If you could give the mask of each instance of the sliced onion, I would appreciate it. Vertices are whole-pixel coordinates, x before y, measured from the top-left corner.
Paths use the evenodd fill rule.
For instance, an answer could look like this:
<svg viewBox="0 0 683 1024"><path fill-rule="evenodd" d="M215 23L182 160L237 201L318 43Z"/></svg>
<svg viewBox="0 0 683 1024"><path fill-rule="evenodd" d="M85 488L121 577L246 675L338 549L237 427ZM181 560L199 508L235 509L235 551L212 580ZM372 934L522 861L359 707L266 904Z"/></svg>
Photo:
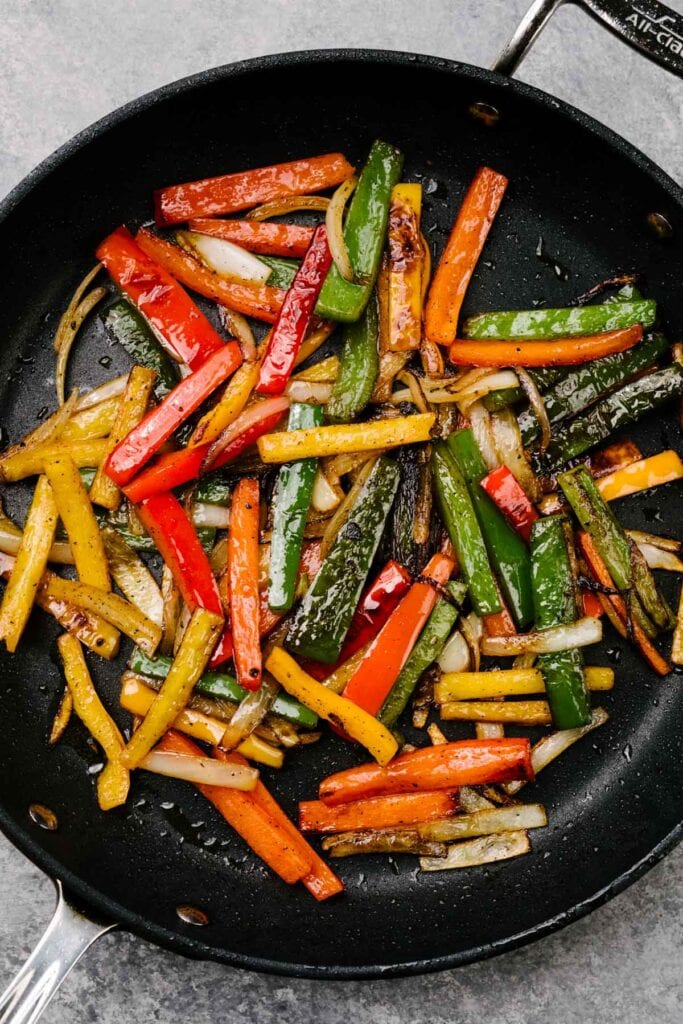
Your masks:
<svg viewBox="0 0 683 1024"><path fill-rule="evenodd" d="M218 309L219 319L224 330L239 341L244 362L254 362L257 357L257 348L253 332L247 320L242 314L227 307L219 304Z"/></svg>
<svg viewBox="0 0 683 1024"><path fill-rule="evenodd" d="M476 401L469 407L468 413L474 438L489 471L497 469L500 463L492 429L491 417L481 401Z"/></svg>
<svg viewBox="0 0 683 1024"><path fill-rule="evenodd" d="M525 453L517 420L511 409L502 409L494 414L491 418L491 427L497 454L500 462L508 468L533 503L540 498L540 488L535 475L529 464Z"/></svg>
<svg viewBox="0 0 683 1024"><path fill-rule="evenodd" d="M233 750L248 737L263 720L268 713L278 693L280 688L276 681L265 672L260 686L257 691L250 693L241 701L225 731L220 746L227 750Z"/></svg>
<svg viewBox="0 0 683 1024"><path fill-rule="evenodd" d="M330 200L326 211L325 222L328 242L333 261L342 277L351 284L354 280L354 273L344 236L343 228L344 212L347 203L358 183L356 176L351 176L340 184Z"/></svg>
<svg viewBox="0 0 683 1024"><path fill-rule="evenodd" d="M139 767L154 773L187 781L200 785L216 786L250 791L255 788L259 775L256 769L245 765L222 762L209 757L203 757L166 751L153 750L141 761Z"/></svg>
<svg viewBox="0 0 683 1024"><path fill-rule="evenodd" d="M319 349L336 328L337 324L331 321L318 321L318 324L309 333L302 344L295 360L295 366L298 366L307 359Z"/></svg>
<svg viewBox="0 0 683 1024"><path fill-rule="evenodd" d="M471 666L471 659L470 648L462 633L457 628L448 639L437 660L440 669L445 673L470 671Z"/></svg>
<svg viewBox="0 0 683 1024"><path fill-rule="evenodd" d="M178 231L175 236L179 244L185 248L189 247L207 267L221 277L231 280L265 283L272 272L272 268L245 249L235 243L214 236L188 231Z"/></svg>
<svg viewBox="0 0 683 1024"><path fill-rule="evenodd" d="M106 382L90 391L79 396L76 407L79 412L98 404L107 399L121 395L125 391L128 381L129 375L125 374Z"/></svg>
<svg viewBox="0 0 683 1024"><path fill-rule="evenodd" d="M679 573L683 571L683 561L673 552L645 543L638 543L638 547L650 568L655 569L666 570Z"/></svg>
<svg viewBox="0 0 683 1024"><path fill-rule="evenodd" d="M519 384L516 374L509 370L488 371L478 379L465 387L461 387L458 392L457 400L462 412L466 415L472 402L477 401L489 394L498 390L515 387Z"/></svg>
<svg viewBox="0 0 683 1024"><path fill-rule="evenodd" d="M540 448L541 452L546 450L551 440L551 427L547 411L542 397L535 382L529 373L523 367L514 367L515 372L528 399L541 431Z"/></svg>
<svg viewBox="0 0 683 1024"><path fill-rule="evenodd" d="M159 626L163 624L164 603L161 592L153 576L133 549L128 545L119 532L106 524L101 530L110 571L114 580L126 598L148 617L153 622Z"/></svg>
<svg viewBox="0 0 683 1024"><path fill-rule="evenodd" d="M330 400L333 386L331 383L302 380L290 379L284 392L292 402L311 404L325 404Z"/></svg>
<svg viewBox="0 0 683 1024"><path fill-rule="evenodd" d="M482 651L485 655L494 657L505 656L514 656L525 653L539 654L544 653L552 653L587 646L602 640L602 621L597 618L586 616L574 622L523 635L488 637L484 637L481 646Z"/></svg>
<svg viewBox="0 0 683 1024"><path fill-rule="evenodd" d="M245 219L261 221L274 217L304 210L326 211L330 202L328 198L319 196L307 195L288 196L265 203L253 209L246 213Z"/></svg>
<svg viewBox="0 0 683 1024"><path fill-rule="evenodd" d="M173 576L165 563L162 570L161 590L163 611L162 618L162 636L159 646L159 653L165 655L172 655L173 647L181 605L181 597Z"/></svg>
<svg viewBox="0 0 683 1024"><path fill-rule="evenodd" d="M204 473L211 469L216 460L226 447L236 438L265 419L279 412L283 413L289 408L290 402L286 396L279 396L257 402L245 409L218 437L212 444L205 457L200 471Z"/></svg>
<svg viewBox="0 0 683 1024"><path fill-rule="evenodd" d="M519 655L514 659L512 668L517 669L522 669L533 668L536 661L537 655L532 653L525 653Z"/></svg>
<svg viewBox="0 0 683 1024"><path fill-rule="evenodd" d="M344 493L340 486L334 486L330 481L324 471L319 467L315 476L311 500L311 505L314 510L321 513L330 512L337 508L344 497Z"/></svg>
<svg viewBox="0 0 683 1024"><path fill-rule="evenodd" d="M57 439L60 435L77 406L78 400L78 389L74 388L68 400L44 421L19 442L11 445L3 451L0 457L0 463L9 458L19 451L25 452L40 445L46 444Z"/></svg>
<svg viewBox="0 0 683 1024"><path fill-rule="evenodd" d="M474 612L470 612L467 616L463 617L460 624L460 627L464 637L469 646L471 652L474 671L478 672L480 667L481 651L481 642L484 636L483 622Z"/></svg>
<svg viewBox="0 0 683 1024"><path fill-rule="evenodd" d="M65 338L69 336L71 329L71 324L76 310L80 303L83 296L90 285L103 268L102 263L97 263L88 273L76 288L64 312L61 317L54 336L53 345L55 352L59 352Z"/></svg>
<svg viewBox="0 0 683 1024"><path fill-rule="evenodd" d="M70 352L81 326L91 311L109 293L107 288L96 288L83 298L66 322L60 336L55 375L55 382L57 398L60 405L65 404L65 381ZM57 337L54 345L57 347Z"/></svg>
<svg viewBox="0 0 683 1024"><path fill-rule="evenodd" d="M642 531L632 530L625 531L629 537L638 544L647 544L671 552L679 552L681 549L681 541L673 538L669 538Z"/></svg>
<svg viewBox="0 0 683 1024"><path fill-rule="evenodd" d="M605 723L609 717L608 713L602 708L597 708L592 711L591 721L584 727L557 731L545 736L532 747L531 756L532 766L536 775L574 743L584 736ZM509 795L515 794L525 785L525 781L519 780L504 784L502 788Z"/></svg>
<svg viewBox="0 0 683 1024"><path fill-rule="evenodd" d="M407 385L410 397L409 399L418 409L419 413L427 413L431 412L429 405L424 392L421 386L421 383L413 373L407 370L402 370L397 374L396 379Z"/></svg>
<svg viewBox="0 0 683 1024"><path fill-rule="evenodd" d="M223 506L210 503L202 503L200 502L193 505L192 516L192 521L195 526L202 527L209 527L217 529L227 529L229 524L229 508Z"/></svg>

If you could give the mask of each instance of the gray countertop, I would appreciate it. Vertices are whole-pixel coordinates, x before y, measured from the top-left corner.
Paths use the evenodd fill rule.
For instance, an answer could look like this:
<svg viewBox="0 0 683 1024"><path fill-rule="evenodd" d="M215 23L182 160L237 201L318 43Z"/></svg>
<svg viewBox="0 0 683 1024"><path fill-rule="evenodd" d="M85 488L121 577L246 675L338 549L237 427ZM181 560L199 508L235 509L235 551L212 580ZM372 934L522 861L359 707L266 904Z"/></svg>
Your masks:
<svg viewBox="0 0 683 1024"><path fill-rule="evenodd" d="M80 962L45 1015L46 1022L102 1021L106 1024L189 1021L193 1024L247 1019L262 1024L285 1020L395 1024L473 1024L485 1019L491 1024L602 1022L674 1024L679 1021L683 992L680 953L683 942L683 850L679 848L640 882L589 917L539 943L488 962L425 978L357 983L326 983L272 978L181 960L123 933L107 936ZM4 194L37 163L76 132L119 105L162 84L215 65L269 52L336 46L360 46L419 51L486 65L491 62L529 0L392 0L391 4L374 0L120 0L4 0L0 6L0 194ZM635 143L674 177L683 181L683 84L630 51L574 7L561 10L523 67L520 77L584 109ZM0 837L0 989L25 958L51 914L52 884ZM679 11L682 0L668 0Z"/></svg>

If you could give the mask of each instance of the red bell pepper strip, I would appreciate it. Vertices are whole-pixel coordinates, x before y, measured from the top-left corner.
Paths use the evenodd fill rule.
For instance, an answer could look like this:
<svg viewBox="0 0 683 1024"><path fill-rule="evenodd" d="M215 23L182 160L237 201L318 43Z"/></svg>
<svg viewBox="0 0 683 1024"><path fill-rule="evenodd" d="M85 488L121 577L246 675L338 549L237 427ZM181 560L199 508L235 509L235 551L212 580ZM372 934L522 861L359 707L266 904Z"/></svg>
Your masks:
<svg viewBox="0 0 683 1024"><path fill-rule="evenodd" d="M407 570L397 562L390 560L363 594L351 622L337 662L331 665L306 659L305 670L317 680L322 681L376 636L389 618L410 586L412 580Z"/></svg>
<svg viewBox="0 0 683 1024"><path fill-rule="evenodd" d="M483 740L464 740L420 749L394 758L385 768L373 763L364 764L331 775L320 784L318 797L330 806L387 794L432 790L453 789L465 785L476 785L518 780L533 780L534 774L531 758L530 741L526 738L499 738Z"/></svg>
<svg viewBox="0 0 683 1024"><path fill-rule="evenodd" d="M284 390L295 363L296 357L309 327L316 301L332 262L325 226L321 224L315 230L307 252L287 292L267 346L261 365L256 390L263 394L281 394Z"/></svg>
<svg viewBox="0 0 683 1024"><path fill-rule="evenodd" d="M351 830L370 830L411 826L452 816L458 809L457 791L437 790L438 791L386 795L347 803L332 807L321 801L300 801L299 806L299 826L303 832L335 833Z"/></svg>
<svg viewBox="0 0 683 1024"><path fill-rule="evenodd" d="M177 358L194 370L198 368L212 352L223 347L224 342L195 303L169 272L155 261L153 253L145 253L127 229L121 226L100 244L96 252L97 259L101 261L115 282L131 300L163 339Z"/></svg>
<svg viewBox="0 0 683 1024"><path fill-rule="evenodd" d="M576 365L624 351L630 348L642 339L643 333L642 325L638 325L590 336L565 338L546 341L455 341L449 351L449 360L456 365L487 367L512 366L534 367Z"/></svg>
<svg viewBox="0 0 683 1024"><path fill-rule="evenodd" d="M461 306L471 278L496 214L503 198L508 182L504 176L487 167L481 167L477 172L466 194L431 284L424 313L425 334L428 341L442 345L449 345L455 340Z"/></svg>
<svg viewBox="0 0 683 1024"><path fill-rule="evenodd" d="M581 590L581 599L584 616L600 618L604 613L603 607L597 594L589 590Z"/></svg>
<svg viewBox="0 0 683 1024"><path fill-rule="evenodd" d="M155 192L155 214L157 225L163 226L202 216L210 216L232 213L289 195L301 195L334 187L352 175L354 169L341 153L331 153L318 156L167 187Z"/></svg>
<svg viewBox="0 0 683 1024"><path fill-rule="evenodd" d="M344 689L343 696L373 715L377 715L400 673L436 602L438 595L437 586L443 586L448 580L454 568L454 562L439 553L431 558L419 580L415 582L370 645Z"/></svg>
<svg viewBox="0 0 683 1024"><path fill-rule="evenodd" d="M259 565L258 535L259 529L259 483L256 479L243 478L238 483L232 495L229 526L227 567L229 584L229 599L233 646L233 654L238 682L246 689L254 691L259 689L261 682L262 662L259 631L259 594L258 587Z"/></svg>
<svg viewBox="0 0 683 1024"><path fill-rule="evenodd" d="M314 229L299 225L243 220L222 220L206 218L190 220L189 226L190 230L227 240L257 254L291 257L304 257L312 238Z"/></svg>
<svg viewBox="0 0 683 1024"><path fill-rule="evenodd" d="M217 585L208 560L192 524L179 501L169 492L150 497L136 507L136 511L145 529L150 536L170 571L185 603L191 612L198 606L222 616L224 614Z"/></svg>
<svg viewBox="0 0 683 1024"><path fill-rule="evenodd" d="M201 475L202 467L211 446L210 442L163 455L151 466L136 477L123 489L130 502L136 503L154 494L175 488L196 478ZM253 424L240 433L225 447L211 467L211 471L221 468L236 458L263 434L273 431L283 416L283 410L281 409Z"/></svg>
<svg viewBox="0 0 683 1024"><path fill-rule="evenodd" d="M242 362L241 351L236 342L228 342L209 356L201 367L181 381L169 394L136 425L110 453L105 463L105 472L119 486L126 484L158 450L174 432Z"/></svg>
<svg viewBox="0 0 683 1024"><path fill-rule="evenodd" d="M522 488L507 466L500 466L485 477L481 482L482 487L503 514L511 526L529 543L532 524L539 517L538 513Z"/></svg>
<svg viewBox="0 0 683 1024"><path fill-rule="evenodd" d="M170 275L186 287L206 297L248 316L271 323L275 321L286 293L282 290L265 285L228 280L217 275L180 247L156 235L148 229L142 228L137 233L136 240L140 248Z"/></svg>

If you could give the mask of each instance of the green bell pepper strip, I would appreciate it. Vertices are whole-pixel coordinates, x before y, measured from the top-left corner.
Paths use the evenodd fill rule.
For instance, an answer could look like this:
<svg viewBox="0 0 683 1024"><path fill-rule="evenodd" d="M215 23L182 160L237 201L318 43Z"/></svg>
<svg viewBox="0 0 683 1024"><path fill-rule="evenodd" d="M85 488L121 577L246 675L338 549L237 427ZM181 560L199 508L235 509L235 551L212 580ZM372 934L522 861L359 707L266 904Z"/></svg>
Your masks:
<svg viewBox="0 0 683 1024"><path fill-rule="evenodd" d="M318 299L315 311L319 316L342 322L352 322L357 320L368 303L377 275L386 237L391 191L399 180L403 165L403 154L393 146L377 139L373 144L350 202L344 230L344 237L356 282L348 282L341 276L335 264L331 267Z"/></svg>
<svg viewBox="0 0 683 1024"><path fill-rule="evenodd" d="M248 691L239 685L234 677L229 674L220 672L205 672L195 685L195 691L206 696L223 699L238 704L248 695ZM270 708L271 712L295 724L308 729L316 728L319 717L294 698L283 692L279 692ZM151 658L135 646L130 659L129 669L137 674L155 679L165 679L174 660L170 657L158 655Z"/></svg>
<svg viewBox="0 0 683 1024"><path fill-rule="evenodd" d="M619 428L639 420L642 416L676 397L683 395L683 366L674 364L630 382L600 401L588 411L578 416L556 431L545 453L544 462L549 469L556 468L577 457L604 440Z"/></svg>
<svg viewBox="0 0 683 1024"><path fill-rule="evenodd" d="M460 581L453 581L446 584L445 588L452 598L452 602L442 597L439 598L411 653L386 699L377 717L388 728L392 729L407 705L423 672L437 659L445 644L459 615L459 609L467 591L466 585Z"/></svg>
<svg viewBox="0 0 683 1024"><path fill-rule="evenodd" d="M288 611L294 602L305 525L311 499L318 460L313 457L282 465L279 471L273 502L273 527L270 550L268 603L271 610ZM323 425L323 415L321 406L294 403L289 410L288 429L292 430L308 428Z"/></svg>
<svg viewBox="0 0 683 1024"><path fill-rule="evenodd" d="M660 629L670 629L676 621L666 601L659 592L651 572L644 559L632 550L632 544L617 519L611 507L605 502L588 470L582 466L571 471L559 474L558 482L582 528L589 533L617 588L625 592L633 587L646 618L642 620L640 607L634 605L634 613L641 626L651 635L652 631L650 622Z"/></svg>
<svg viewBox="0 0 683 1024"><path fill-rule="evenodd" d="M378 339L379 327L377 304L374 294L367 304L364 312L356 322L348 325L343 329L340 359L340 371L325 409L326 416L330 422L348 422L355 418L364 409L371 397L379 369Z"/></svg>
<svg viewBox="0 0 683 1024"><path fill-rule="evenodd" d="M97 470L93 467L83 467L79 469L79 473L82 482L86 490L89 491L94 480Z"/></svg>
<svg viewBox="0 0 683 1024"><path fill-rule="evenodd" d="M396 455L396 462L400 471L400 481L396 496L389 515L382 544L382 553L384 558L395 561L407 569L411 575L417 576L431 554L428 544L416 544L414 537L414 529L423 459L425 455L424 447L416 445L408 445L399 449Z"/></svg>
<svg viewBox="0 0 683 1024"><path fill-rule="evenodd" d="M137 364L155 371L157 375L154 391L157 398L161 399L171 391L179 382L179 376L174 362L160 344L143 316L123 298L112 304L101 317L105 327L123 347Z"/></svg>
<svg viewBox="0 0 683 1024"><path fill-rule="evenodd" d="M285 257L280 257L260 255L257 257L271 268L271 272L267 280L268 286L279 288L286 291L290 287L302 261Z"/></svg>
<svg viewBox="0 0 683 1024"><path fill-rule="evenodd" d="M384 457L378 460L360 491L347 519L294 615L284 644L293 654L328 663L336 662L378 547L399 482L399 469L392 460Z"/></svg>
<svg viewBox="0 0 683 1024"><path fill-rule="evenodd" d="M559 381L543 395L543 402L551 424L573 416L594 404L603 394L624 383L655 363L669 348L668 342L662 334L655 333L630 350L595 360L578 367ZM521 413L518 418L524 446L529 447L540 435L540 427L534 413L529 409Z"/></svg>
<svg viewBox="0 0 683 1024"><path fill-rule="evenodd" d="M521 630L532 623L534 615L531 581L531 563L527 546L480 485L488 472L471 430L464 429L452 433L447 440L448 448L468 486L470 495L492 566L500 582L506 602L518 626Z"/></svg>
<svg viewBox="0 0 683 1024"><path fill-rule="evenodd" d="M195 503L210 504L217 505L223 507L228 507L231 499L232 487L223 479L218 475L208 475L197 482L194 497Z"/></svg>
<svg viewBox="0 0 683 1024"><path fill-rule="evenodd" d="M153 553L157 551L151 538L146 533L138 534L129 530L129 521L126 506L122 505L118 510L105 514L96 511L96 517L98 521L115 529L130 547L137 551ZM207 553L211 550L215 542L216 531L214 527L201 526L195 528L202 547Z"/></svg>
<svg viewBox="0 0 683 1024"><path fill-rule="evenodd" d="M574 581L565 532L566 517L561 516L549 516L537 520L532 527L530 542L535 625L540 630L576 621L576 610ZM556 653L539 655L537 663L543 675L554 724L559 729L577 728L587 724L592 717L585 683L582 654L577 648Z"/></svg>
<svg viewBox="0 0 683 1024"><path fill-rule="evenodd" d="M502 610L496 582L490 565L486 547L467 484L446 443L437 441L432 448L432 462L433 478L442 518L455 549L474 609L478 615L492 614Z"/></svg>
<svg viewBox="0 0 683 1024"><path fill-rule="evenodd" d="M655 322L657 306L654 300L634 300L573 307L485 313L472 316L464 322L463 337L471 339L508 340L547 340L555 338L589 335L625 328L640 323L645 330Z"/></svg>

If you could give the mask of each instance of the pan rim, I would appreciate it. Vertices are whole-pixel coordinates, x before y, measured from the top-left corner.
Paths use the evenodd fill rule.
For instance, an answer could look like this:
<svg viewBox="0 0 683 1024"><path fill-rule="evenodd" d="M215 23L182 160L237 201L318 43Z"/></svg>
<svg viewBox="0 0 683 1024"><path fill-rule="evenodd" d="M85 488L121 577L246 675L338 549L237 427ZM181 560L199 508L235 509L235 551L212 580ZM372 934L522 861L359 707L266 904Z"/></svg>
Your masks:
<svg viewBox="0 0 683 1024"><path fill-rule="evenodd" d="M210 959L232 966L276 975L326 980L350 980L408 976L444 970L490 958L542 938L589 913L631 885L683 840L683 821L679 822L652 850L607 885L562 913L493 943L450 954L411 961L348 966L290 963L284 960L258 957L217 948L157 924L149 923L81 880L47 851L0 804L0 828L11 842L50 877L59 879L76 898L146 940L193 959ZM617 133L581 110L531 85L467 63L429 55L378 49L333 48L304 50L268 55L223 65L187 76L137 97L87 126L33 168L0 202L0 226L43 180L60 166L111 129L167 99L235 76L295 66L351 62L421 68L452 74L487 85L508 88L547 111L563 115L607 144L649 176L683 209L683 189L651 159Z"/></svg>

